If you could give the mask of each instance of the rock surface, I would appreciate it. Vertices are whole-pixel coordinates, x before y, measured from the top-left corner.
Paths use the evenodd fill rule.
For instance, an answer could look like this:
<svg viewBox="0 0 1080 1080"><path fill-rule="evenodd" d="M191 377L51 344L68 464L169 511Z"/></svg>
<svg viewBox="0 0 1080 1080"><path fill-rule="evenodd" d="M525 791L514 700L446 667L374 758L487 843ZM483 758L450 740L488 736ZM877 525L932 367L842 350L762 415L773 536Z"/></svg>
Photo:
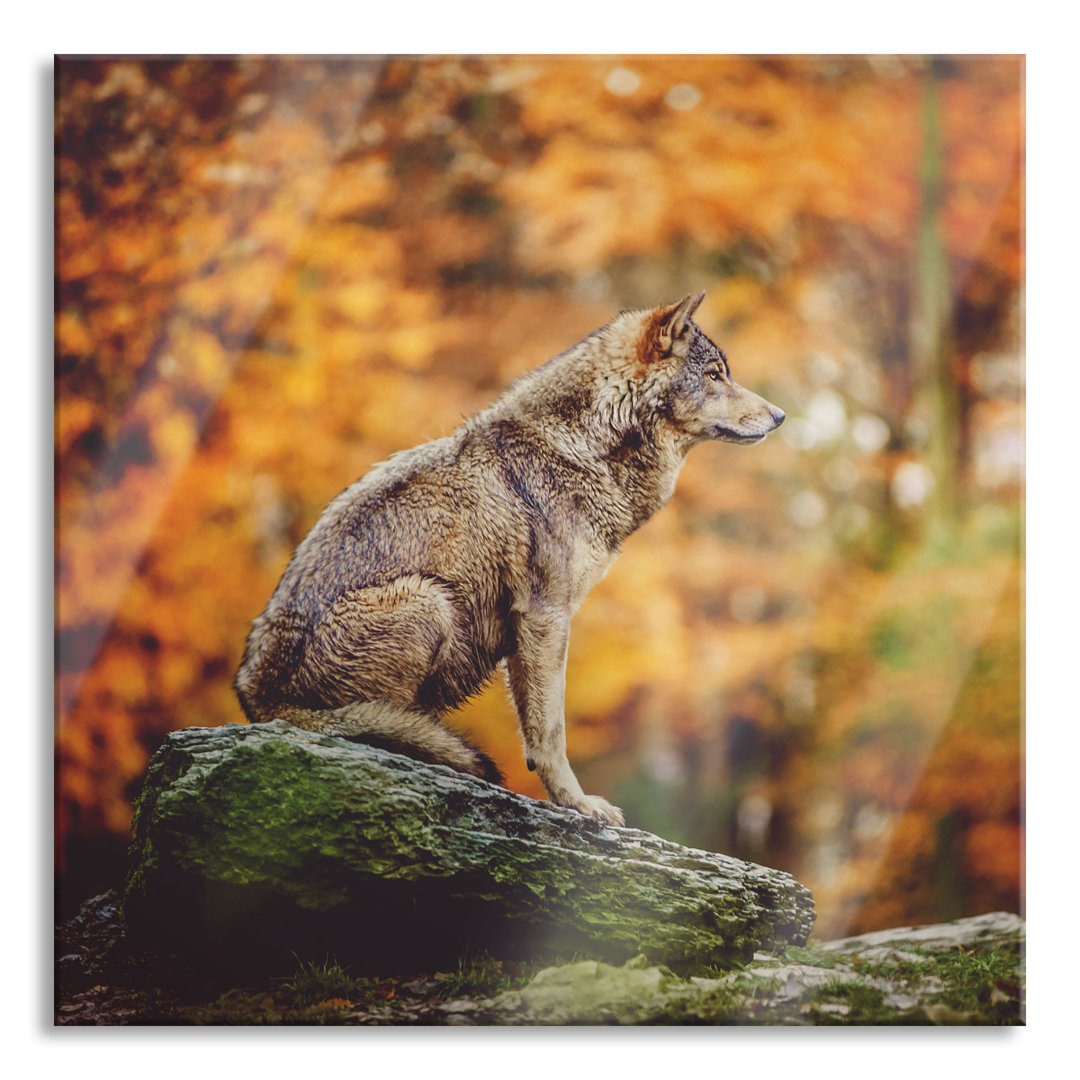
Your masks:
<svg viewBox="0 0 1080 1080"><path fill-rule="evenodd" d="M491 1000L480 1013L495 1023L559 1024L701 1024L818 1025L824 1024L953 1025L1020 1024L1024 1023L1023 919L1001 912L939 925L888 930L799 949L785 949L786 955L759 953L747 968L715 978L680 978L640 957L620 967L592 962L545 969L520 990L506 992Z"/></svg>
<svg viewBox="0 0 1080 1080"><path fill-rule="evenodd" d="M892 946L918 947L939 952L957 947L969 951L983 945L1021 944L1024 940L1025 922L1017 915L1004 912L995 912L983 915L959 919L949 923L889 929L832 941L821 946L829 952L870 955Z"/></svg>
<svg viewBox="0 0 1080 1080"><path fill-rule="evenodd" d="M805 943L814 919L810 891L783 872L678 845L639 830L614 828L453 771L276 722L267 725L188 729L171 734L152 759L136 812L124 908L131 940L177 955L196 949L234 973L252 965L279 969L283 958L334 956L354 970L388 973L452 967L464 950L481 951L499 960L586 955L618 965L638 955L677 971L709 965L722 969L750 960L755 951Z"/></svg>

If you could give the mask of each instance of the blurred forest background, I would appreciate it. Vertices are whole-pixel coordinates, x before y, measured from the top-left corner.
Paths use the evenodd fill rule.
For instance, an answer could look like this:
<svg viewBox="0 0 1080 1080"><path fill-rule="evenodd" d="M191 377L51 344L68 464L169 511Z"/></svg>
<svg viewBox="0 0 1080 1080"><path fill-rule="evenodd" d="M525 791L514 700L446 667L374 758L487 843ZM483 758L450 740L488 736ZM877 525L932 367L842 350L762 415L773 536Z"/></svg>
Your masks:
<svg viewBox="0 0 1080 1080"><path fill-rule="evenodd" d="M448 432L518 376L627 308L708 290L697 320L727 353L736 379L786 409L788 422L762 446L706 445L690 455L673 501L635 536L574 620L568 676L568 750L584 786L621 804L631 825L789 870L814 890L820 937L1022 906L1023 181L1023 58L676 57L58 60L56 71L56 844L59 915L120 880L133 799L150 754L169 730L243 720L230 685L250 622L261 611L294 548L332 497L387 454ZM456 718L498 760L513 791L544 797L525 765L507 692L498 681Z"/></svg>

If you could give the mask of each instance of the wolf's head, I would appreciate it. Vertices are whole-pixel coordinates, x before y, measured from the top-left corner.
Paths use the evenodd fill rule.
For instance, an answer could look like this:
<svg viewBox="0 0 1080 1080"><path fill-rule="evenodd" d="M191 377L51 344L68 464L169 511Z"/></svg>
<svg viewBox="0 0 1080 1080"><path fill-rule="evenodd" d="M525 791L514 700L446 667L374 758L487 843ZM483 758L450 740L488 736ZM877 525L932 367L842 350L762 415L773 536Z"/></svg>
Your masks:
<svg viewBox="0 0 1080 1080"><path fill-rule="evenodd" d="M678 440L688 446L709 439L748 444L759 442L785 420L784 411L733 381L725 355L691 319L706 294L702 292L676 303L622 316L636 322L634 363L643 410L671 429Z"/></svg>

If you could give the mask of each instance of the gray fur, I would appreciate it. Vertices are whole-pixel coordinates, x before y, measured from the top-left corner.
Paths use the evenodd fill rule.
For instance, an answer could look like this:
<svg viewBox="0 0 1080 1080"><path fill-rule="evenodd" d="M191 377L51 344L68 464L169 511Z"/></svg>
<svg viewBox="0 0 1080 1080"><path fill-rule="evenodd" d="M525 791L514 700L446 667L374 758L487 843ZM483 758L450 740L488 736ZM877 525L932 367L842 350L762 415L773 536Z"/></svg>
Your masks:
<svg viewBox="0 0 1080 1080"><path fill-rule="evenodd" d="M234 687L251 722L281 718L306 729L361 738L488 778L498 775L489 759L442 724L443 717L484 686L503 661L527 755L554 802L618 825L623 814L602 798L584 795L566 759L563 706L570 617L616 556L623 540L668 501L688 449L705 439L757 442L783 421L783 412L731 381L725 357L691 320L701 295L655 309L622 313L608 325L517 381L493 404L446 437L394 455L337 496L298 547L264 612L254 621Z"/></svg>

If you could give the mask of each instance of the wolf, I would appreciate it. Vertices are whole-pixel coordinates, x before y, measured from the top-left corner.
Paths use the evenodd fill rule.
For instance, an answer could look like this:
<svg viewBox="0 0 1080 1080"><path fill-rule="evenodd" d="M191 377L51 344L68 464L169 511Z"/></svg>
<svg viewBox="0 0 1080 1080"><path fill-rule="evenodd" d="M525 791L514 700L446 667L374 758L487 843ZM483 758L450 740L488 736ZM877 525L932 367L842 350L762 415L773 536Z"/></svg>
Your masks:
<svg viewBox="0 0 1080 1080"><path fill-rule="evenodd" d="M445 716L486 685L498 665L504 667L529 768L536 771L552 801L613 826L625 823L622 812L603 798L584 793L567 759L564 717L565 674L571 617L620 552L621 543L669 500L688 451L706 439L753 445L784 422L784 411L733 381L725 355L692 320L704 293L650 309L621 311L611 322L510 385L500 398L449 435L393 455L335 497L298 547L263 613L254 620L233 686L251 723L281 718L302 728L363 741L501 783L492 760L445 725Z"/></svg>

